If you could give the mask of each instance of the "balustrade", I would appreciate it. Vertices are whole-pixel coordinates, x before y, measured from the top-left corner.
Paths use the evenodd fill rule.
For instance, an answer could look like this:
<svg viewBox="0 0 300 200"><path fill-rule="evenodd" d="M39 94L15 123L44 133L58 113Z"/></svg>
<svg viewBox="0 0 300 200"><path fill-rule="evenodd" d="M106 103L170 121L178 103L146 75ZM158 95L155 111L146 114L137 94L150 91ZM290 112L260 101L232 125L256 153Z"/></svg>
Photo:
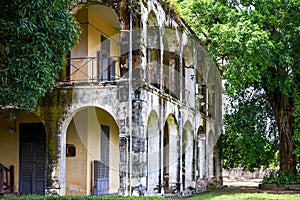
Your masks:
<svg viewBox="0 0 300 200"><path fill-rule="evenodd" d="M107 82L112 82L118 80L123 74L126 69L120 63L121 58L118 56L105 56L100 50L97 57L79 57L67 58L66 75L62 82L78 83L79 82L83 83L84 82L92 83Z"/></svg>
<svg viewBox="0 0 300 200"><path fill-rule="evenodd" d="M14 191L14 166L12 165L8 168L3 165L0 162L0 195L3 195L7 193L13 193Z"/></svg>

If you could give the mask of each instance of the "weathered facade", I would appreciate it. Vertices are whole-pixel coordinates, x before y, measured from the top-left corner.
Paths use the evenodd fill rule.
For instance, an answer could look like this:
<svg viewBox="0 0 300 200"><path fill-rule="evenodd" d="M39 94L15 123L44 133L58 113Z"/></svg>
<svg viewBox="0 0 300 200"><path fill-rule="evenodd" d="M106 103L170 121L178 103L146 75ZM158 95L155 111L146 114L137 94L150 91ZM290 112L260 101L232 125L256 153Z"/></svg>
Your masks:
<svg viewBox="0 0 300 200"><path fill-rule="evenodd" d="M24 114L3 109L0 114L0 163L4 166L14 166L10 173L14 175L6 184L10 184L15 192L22 194L34 193L41 194L56 193L62 195L99 195L108 194L135 195L153 195L179 192L189 187L197 188L202 186L205 181L213 180L221 184L220 163L217 146L217 141L221 131L222 112L221 107L221 79L220 74L198 42L189 38L189 29L177 16L171 6L163 1L152 0L144 1L135 1L131 4L126 0L110 1L81 0L77 2L71 10L81 26L83 32L80 40L67 59L68 63L61 75L56 87L43 98L35 112Z"/></svg>

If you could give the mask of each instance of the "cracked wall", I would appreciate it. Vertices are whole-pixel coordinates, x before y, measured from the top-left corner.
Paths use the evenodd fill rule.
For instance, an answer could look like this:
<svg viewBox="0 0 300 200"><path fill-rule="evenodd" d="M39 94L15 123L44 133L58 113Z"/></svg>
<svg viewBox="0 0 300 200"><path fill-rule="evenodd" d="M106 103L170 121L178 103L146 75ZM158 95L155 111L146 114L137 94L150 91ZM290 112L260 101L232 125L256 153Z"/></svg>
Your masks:
<svg viewBox="0 0 300 200"><path fill-rule="evenodd" d="M111 127L114 139L110 140L111 149L110 162L113 169L109 169L109 183L108 193L118 193L122 195L137 194L146 194L151 195L177 192L182 191L187 187L197 187L199 179L208 179L220 177L216 143L221 130L221 81L219 73L208 58L203 48L195 41L189 39L188 32L182 32L185 28L185 24L180 21L171 6L163 1L139 1L133 5L133 64L132 92L128 88L129 38L129 11L128 1L77 1L72 10L75 15L86 9L90 11L96 11L101 7L103 11L107 9L112 12L119 25L116 29L118 34L107 39L115 40L110 45L117 44L111 51L111 55L117 55L121 59L116 61L118 65L115 69L121 77L109 82L94 81L61 83L41 101L40 106L35 112L39 118L44 124L47 136L47 186L49 193L57 193L61 195L70 194L70 185L79 191L75 194L93 195L95 183L93 179L93 160L101 160L101 156L99 139L100 125L105 125ZM83 183L74 184L68 180L68 159L66 155L66 146L68 142L76 143L78 152L86 155L78 158L78 162L82 162L84 166L80 172L86 173ZM101 50L101 43L96 32L89 31L81 41L86 40L86 45L81 44L72 50L71 56L79 55L85 57L93 56L96 51ZM86 127L83 131L73 123L81 112L91 113L76 123L83 123ZM86 142L71 140L82 133L91 140ZM115 22L106 19L106 23L112 26ZM132 150L130 153L129 143L132 139ZM109 32L102 30L103 34L109 36ZM131 111L132 120L128 119ZM128 109L130 103L133 110ZM201 90L200 86L204 88L205 92ZM132 99L128 99L131 92ZM113 158L118 153L117 159ZM97 24L99 30L101 25Z"/></svg>

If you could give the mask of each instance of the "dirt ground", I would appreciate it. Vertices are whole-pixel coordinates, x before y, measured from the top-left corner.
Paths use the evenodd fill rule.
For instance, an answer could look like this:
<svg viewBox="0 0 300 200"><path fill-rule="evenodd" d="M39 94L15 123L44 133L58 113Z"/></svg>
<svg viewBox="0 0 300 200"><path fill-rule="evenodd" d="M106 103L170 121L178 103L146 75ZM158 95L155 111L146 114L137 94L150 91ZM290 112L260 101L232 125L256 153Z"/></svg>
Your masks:
<svg viewBox="0 0 300 200"><path fill-rule="evenodd" d="M245 193L261 193L278 194L300 194L300 191L292 190L264 190L260 189L257 187L250 187L244 186L241 186L237 187L225 187L221 189L218 189L218 193L224 194L228 194Z"/></svg>
<svg viewBox="0 0 300 200"><path fill-rule="evenodd" d="M259 189L259 184L262 183L262 179L242 180L223 179L223 187L219 189L217 189L219 193L220 192L225 194L230 193L261 193L280 194L300 194L300 190L267 190Z"/></svg>
<svg viewBox="0 0 300 200"><path fill-rule="evenodd" d="M243 188L243 186L250 187L257 187L258 189L259 184L262 183L262 179L256 179L246 180L248 179L241 180L243 179L237 180L224 178L223 181L223 185L227 185L229 187L238 187L242 186Z"/></svg>

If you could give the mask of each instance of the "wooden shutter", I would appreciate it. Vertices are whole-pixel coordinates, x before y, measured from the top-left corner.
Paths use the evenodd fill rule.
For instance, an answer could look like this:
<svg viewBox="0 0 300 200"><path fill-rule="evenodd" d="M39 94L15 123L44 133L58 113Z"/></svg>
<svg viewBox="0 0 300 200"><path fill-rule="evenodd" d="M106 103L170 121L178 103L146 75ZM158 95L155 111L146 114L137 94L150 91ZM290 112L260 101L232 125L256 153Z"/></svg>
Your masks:
<svg viewBox="0 0 300 200"><path fill-rule="evenodd" d="M44 127L42 123L25 123L20 125L20 175L19 182L20 188L19 190L20 194L36 194L43 195L45 194L46 174L46 140Z"/></svg>
<svg viewBox="0 0 300 200"><path fill-rule="evenodd" d="M23 194L32 194L32 152L32 144L28 143L22 143L22 141L21 140L20 151L20 155L21 153L20 160L21 158L20 167L20 193Z"/></svg>
<svg viewBox="0 0 300 200"><path fill-rule="evenodd" d="M44 195L45 191L45 161L46 163L45 156L45 145L42 143L36 143L35 147L34 158L34 177L35 175L33 182L34 180L33 186L34 184L34 193L37 194Z"/></svg>
<svg viewBox="0 0 300 200"><path fill-rule="evenodd" d="M105 195L109 194L109 131L110 131L108 126L105 126L101 125L101 129L100 138L101 142L100 143L100 160L95 160L94 163L94 195L98 196L99 195Z"/></svg>

